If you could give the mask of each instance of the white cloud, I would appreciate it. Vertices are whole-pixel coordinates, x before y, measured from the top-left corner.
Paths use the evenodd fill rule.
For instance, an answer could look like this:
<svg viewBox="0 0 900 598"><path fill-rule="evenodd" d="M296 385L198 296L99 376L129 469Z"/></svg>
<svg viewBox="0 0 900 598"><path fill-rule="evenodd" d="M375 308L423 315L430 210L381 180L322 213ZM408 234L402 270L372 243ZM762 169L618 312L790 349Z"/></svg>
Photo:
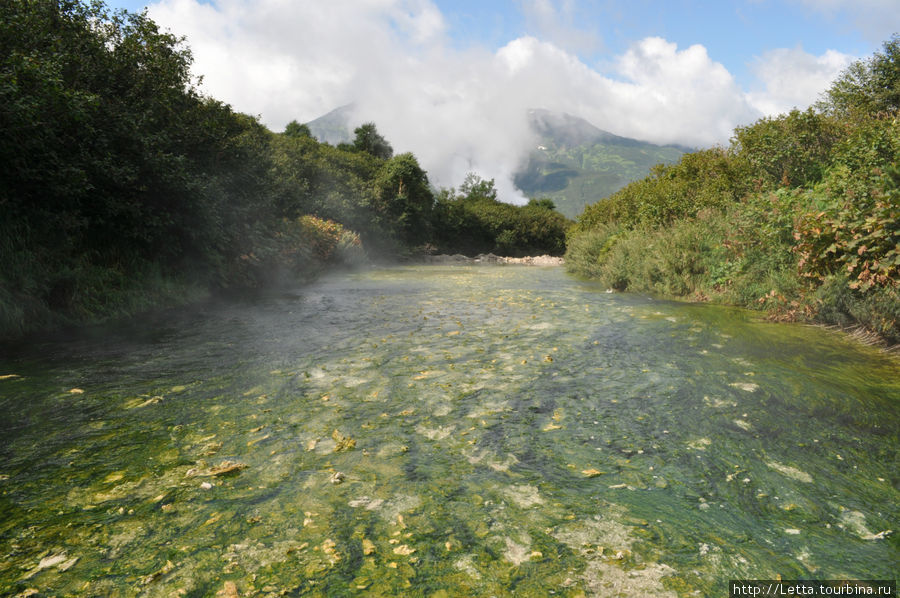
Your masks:
<svg viewBox="0 0 900 598"><path fill-rule="evenodd" d="M618 69L632 84L620 84L616 107L619 112L615 119L630 121L630 136L670 143L676 142L702 146L727 140L736 124L752 121L760 115L746 101L743 93L732 76L723 65L712 60L703 46L694 45L679 51L676 45L658 37L651 37L638 42L620 58Z"/></svg>
<svg viewBox="0 0 900 598"><path fill-rule="evenodd" d="M785 113L794 108L804 109L816 101L842 71L853 62L854 57L831 50L819 56L815 56L804 51L800 47L792 49L778 49L767 52L757 59L751 69L764 87L763 91L749 92L748 97L751 104L761 112L768 115Z"/></svg>
<svg viewBox="0 0 900 598"><path fill-rule="evenodd" d="M575 26L576 8L574 0L561 0L559 8L550 0L517 0L525 17L527 27L537 36L575 54L585 53L589 54L594 52L601 42L599 37L595 32Z"/></svg>
<svg viewBox="0 0 900 598"><path fill-rule="evenodd" d="M447 40L445 19L430 0L331 0L327 2L292 2L288 0L219 0L213 5L196 0L163 0L149 7L151 19L187 39L195 55L195 71L204 76L204 91L241 111L256 114L273 130L281 130L289 120L309 121L338 106L355 102L358 122L373 120L397 152L413 151L436 185L457 186L470 170L495 180L502 200L524 201L511 179L533 142L526 118L528 108L543 108L571 113L615 134L656 142L705 146L728 141L734 126L751 122L770 106L786 100L787 86L777 86L777 76L761 68L767 95L747 97L723 65L712 60L702 45L682 49L656 36L639 41L614 61L616 72L606 75L588 66L562 45L532 37L514 39L494 53L483 49L458 50ZM551 11L549 19L565 22L567 7L563 3L561 15ZM536 11L543 3L534 0ZM795 64L786 59L777 64Z"/></svg>

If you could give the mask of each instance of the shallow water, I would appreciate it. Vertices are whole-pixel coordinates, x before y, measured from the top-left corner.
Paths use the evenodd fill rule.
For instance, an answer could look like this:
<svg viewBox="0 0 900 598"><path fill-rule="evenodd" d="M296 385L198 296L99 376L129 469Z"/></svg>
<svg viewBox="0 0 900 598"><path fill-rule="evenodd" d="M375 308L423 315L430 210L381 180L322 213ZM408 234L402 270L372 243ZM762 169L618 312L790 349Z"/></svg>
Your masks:
<svg viewBox="0 0 900 598"><path fill-rule="evenodd" d="M79 337L40 343L0 362L0 593L80 596L207 596L236 589L241 596L311 595L532 596L722 596L729 578L893 579L900 559L900 521L900 367L896 361L821 329L758 322L749 312L615 294L569 277L559 268L420 266L339 275L307 288L185 314L142 319L116 331L95 328Z"/></svg>

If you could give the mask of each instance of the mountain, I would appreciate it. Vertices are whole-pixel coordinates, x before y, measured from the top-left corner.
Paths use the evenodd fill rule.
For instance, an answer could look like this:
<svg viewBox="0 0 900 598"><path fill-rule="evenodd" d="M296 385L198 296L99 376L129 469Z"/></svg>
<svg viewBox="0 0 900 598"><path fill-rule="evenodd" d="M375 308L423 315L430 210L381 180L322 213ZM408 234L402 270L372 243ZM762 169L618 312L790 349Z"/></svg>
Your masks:
<svg viewBox="0 0 900 598"><path fill-rule="evenodd" d="M586 206L610 195L630 182L645 177L651 167L659 163L673 163L691 149L677 146L662 146L618 136L600 129L583 119L571 115L534 108L528 112L529 124L537 138L536 146L529 152L526 162L514 178L515 185L528 197L551 197L560 212L571 218L576 217ZM319 140L334 144L352 141L350 119L355 105L349 103L307 123L313 135Z"/></svg>
<svg viewBox="0 0 900 598"><path fill-rule="evenodd" d="M535 109L528 112L529 123L538 138L537 146L530 152L526 163L516 175L514 181L517 187L530 197L551 197L559 211L572 219L587 206L610 195L630 182L645 177L651 167L659 163L673 163L691 149L677 146L662 146L618 136L600 129L583 119L567 114Z"/></svg>
<svg viewBox="0 0 900 598"><path fill-rule="evenodd" d="M314 137L320 141L335 145L344 142L348 142L352 141L353 137L352 129L350 123L352 114L355 107L352 103L337 108L314 120L306 123Z"/></svg>

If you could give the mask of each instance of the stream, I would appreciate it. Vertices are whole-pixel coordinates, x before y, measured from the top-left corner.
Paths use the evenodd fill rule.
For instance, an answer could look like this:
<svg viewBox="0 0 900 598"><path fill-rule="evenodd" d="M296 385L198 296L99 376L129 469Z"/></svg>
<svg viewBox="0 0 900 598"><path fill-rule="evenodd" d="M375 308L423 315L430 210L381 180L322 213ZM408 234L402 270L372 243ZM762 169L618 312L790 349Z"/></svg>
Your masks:
<svg viewBox="0 0 900 598"><path fill-rule="evenodd" d="M560 267L410 265L337 274L306 287L150 316L31 343L0 358L0 595L18 596L527 596L725 596L731 579L894 579L900 563L900 360L821 328L764 322L757 313L731 308L663 301L640 295L617 294L567 275Z"/></svg>

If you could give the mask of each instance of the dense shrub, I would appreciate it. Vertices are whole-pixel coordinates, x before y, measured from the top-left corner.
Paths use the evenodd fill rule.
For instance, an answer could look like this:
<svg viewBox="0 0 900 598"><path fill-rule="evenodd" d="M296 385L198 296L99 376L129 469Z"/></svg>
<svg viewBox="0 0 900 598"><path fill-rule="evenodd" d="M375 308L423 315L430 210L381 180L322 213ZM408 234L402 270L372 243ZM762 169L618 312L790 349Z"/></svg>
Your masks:
<svg viewBox="0 0 900 598"><path fill-rule="evenodd" d="M803 213L799 219L795 235L797 242L795 249L800 256L801 275L821 281L827 277L839 273L848 277L849 288L867 291L873 287L900 287L900 170L895 165L875 182L875 188L861 196L826 197L819 205L819 211ZM845 177L845 172L840 168L835 177Z"/></svg>
<svg viewBox="0 0 900 598"><path fill-rule="evenodd" d="M616 221L628 226L660 226L679 218L692 217L706 209L724 206L742 196L748 189L747 181L741 170L742 165L727 151L721 148L715 148L683 155L678 163L671 165L657 165L648 177L631 183L605 200L586 207L576 224L579 230L587 230L599 224Z"/></svg>
<svg viewBox="0 0 900 598"><path fill-rule="evenodd" d="M566 233L570 223L563 215L556 211L551 200L535 200L524 206L517 206L497 200L493 180L483 180L474 175L470 175L457 194L454 190L445 190L438 196L433 215L434 245L437 251L444 253L458 253L473 255L490 252L507 256L518 256L548 254L561 255L565 252Z"/></svg>
<svg viewBox="0 0 900 598"><path fill-rule="evenodd" d="M756 189L768 189L776 187L794 187L813 184L821 180L832 159L832 149L841 139L846 129L837 119L815 112L811 108L805 111L792 110L789 114L771 118L764 118L749 126L736 128L732 144L732 153L746 168L744 175L748 177Z"/></svg>

